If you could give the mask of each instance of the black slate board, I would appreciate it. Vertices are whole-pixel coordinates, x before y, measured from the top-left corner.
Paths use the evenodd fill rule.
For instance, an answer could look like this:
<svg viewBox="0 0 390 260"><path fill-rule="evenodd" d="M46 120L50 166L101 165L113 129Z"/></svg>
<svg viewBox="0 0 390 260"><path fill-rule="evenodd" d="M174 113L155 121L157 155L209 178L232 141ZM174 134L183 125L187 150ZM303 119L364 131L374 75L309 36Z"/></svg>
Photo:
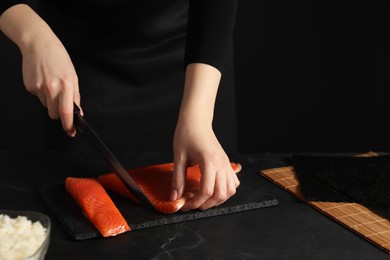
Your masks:
<svg viewBox="0 0 390 260"><path fill-rule="evenodd" d="M228 214L250 210L278 205L278 200L271 195L264 192L253 183L245 178L245 175L254 173L242 171L239 175L241 184L238 189L235 195L223 204L217 207L204 211L194 210L186 212L179 212L172 214L163 214L153 211L141 206L122 196L108 191L110 196L131 227L132 231L150 227L176 223L209 217ZM64 181L46 184L41 187L41 195L46 203L62 224L70 236L76 240L83 240L102 236L100 234L82 213L80 209L68 192L65 189Z"/></svg>

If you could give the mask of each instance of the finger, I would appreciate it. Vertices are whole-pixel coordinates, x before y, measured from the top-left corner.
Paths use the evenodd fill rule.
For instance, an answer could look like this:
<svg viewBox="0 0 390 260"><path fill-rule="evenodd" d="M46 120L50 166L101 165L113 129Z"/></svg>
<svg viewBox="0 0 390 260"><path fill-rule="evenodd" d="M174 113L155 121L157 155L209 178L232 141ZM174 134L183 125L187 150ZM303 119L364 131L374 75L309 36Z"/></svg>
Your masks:
<svg viewBox="0 0 390 260"><path fill-rule="evenodd" d="M83 117L84 115L84 114L83 110L81 106L81 98L79 93L78 93L74 95L73 99L75 104L79 107L80 111L80 113Z"/></svg>
<svg viewBox="0 0 390 260"><path fill-rule="evenodd" d="M25 83L26 90L31 94L37 97L40 101L43 106L47 108L47 104L45 95L40 91L39 90L40 88L38 83L36 86L27 84Z"/></svg>
<svg viewBox="0 0 390 260"><path fill-rule="evenodd" d="M199 208L208 199L214 194L214 190L216 175L216 170L209 167L201 167L201 164L200 167L202 173L200 181L200 189L195 195L193 198L186 202L187 203L183 206L182 211L187 211L192 209Z"/></svg>
<svg viewBox="0 0 390 260"><path fill-rule="evenodd" d="M185 183L187 168L187 161L184 157L180 159L175 159L174 164L174 169L172 179L172 184L171 201L176 200L182 197L184 189L185 189Z"/></svg>
<svg viewBox="0 0 390 260"><path fill-rule="evenodd" d="M42 94L38 94L37 96L43 106L47 108L47 103L45 95Z"/></svg>
<svg viewBox="0 0 390 260"><path fill-rule="evenodd" d="M242 169L242 168L241 164L237 164L238 166L238 168L232 172L235 172L232 175L235 183L236 189L240 184L240 180L239 182L238 174Z"/></svg>
<svg viewBox="0 0 390 260"><path fill-rule="evenodd" d="M205 210L212 207L222 204L223 202L227 200L227 189L228 185L227 174L224 172L217 172L216 177L214 192L213 196L211 197L202 204L199 208L201 210Z"/></svg>
<svg viewBox="0 0 390 260"><path fill-rule="evenodd" d="M74 137L75 135L75 128L73 122L73 96L74 98L73 90L73 86L72 86L68 84L62 88L62 90L59 94L59 103L58 108L59 114L62 124L64 130L69 136Z"/></svg>
<svg viewBox="0 0 390 260"><path fill-rule="evenodd" d="M48 95L46 93L46 103L48 111L49 117L54 120L59 118L58 109L58 96L52 95L54 96Z"/></svg>
<svg viewBox="0 0 390 260"><path fill-rule="evenodd" d="M74 86L73 99L74 103L80 108L80 113L83 117L84 116L83 109L82 111L81 104L81 97L79 89L78 79L76 77L75 83L74 81Z"/></svg>
<svg viewBox="0 0 390 260"><path fill-rule="evenodd" d="M232 177L234 181L236 189L240 184L240 182L238 178L237 173L232 173Z"/></svg>
<svg viewBox="0 0 390 260"><path fill-rule="evenodd" d="M237 186L236 180L236 178L238 182L239 182L235 172L234 171L230 172L229 172L227 176L227 196L225 200L225 201L221 202L223 203L228 199L236 194L237 189L238 185Z"/></svg>
<svg viewBox="0 0 390 260"><path fill-rule="evenodd" d="M235 172L229 167L226 172L225 177L226 178L220 178L222 182L221 183L218 179L216 183L218 183L222 184L222 186L220 185L216 185L215 192L215 193L212 198L211 198L204 203L199 209L204 210L208 209L209 208L218 206L222 204L228 200L231 197L236 194L236 191L239 184L239 181Z"/></svg>

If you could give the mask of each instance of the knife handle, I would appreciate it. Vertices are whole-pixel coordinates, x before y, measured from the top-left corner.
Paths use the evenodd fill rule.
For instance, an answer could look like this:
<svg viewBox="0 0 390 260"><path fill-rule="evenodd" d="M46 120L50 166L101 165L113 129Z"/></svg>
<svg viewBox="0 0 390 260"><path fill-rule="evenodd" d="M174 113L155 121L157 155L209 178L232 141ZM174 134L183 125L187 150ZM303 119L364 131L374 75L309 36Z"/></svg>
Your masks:
<svg viewBox="0 0 390 260"><path fill-rule="evenodd" d="M75 114L79 114L81 110L77 105L76 103L73 103L74 107L74 112Z"/></svg>
<svg viewBox="0 0 390 260"><path fill-rule="evenodd" d="M73 103L74 107L74 113L73 122L76 129L81 132L84 132L82 125L82 119L81 110L76 103Z"/></svg>

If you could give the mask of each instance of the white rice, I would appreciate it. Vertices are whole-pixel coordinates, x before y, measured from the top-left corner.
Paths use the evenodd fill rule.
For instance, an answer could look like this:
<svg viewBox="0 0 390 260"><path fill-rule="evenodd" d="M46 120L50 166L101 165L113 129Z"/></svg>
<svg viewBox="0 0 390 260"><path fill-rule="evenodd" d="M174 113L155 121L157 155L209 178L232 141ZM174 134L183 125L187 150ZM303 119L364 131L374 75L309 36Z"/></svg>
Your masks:
<svg viewBox="0 0 390 260"><path fill-rule="evenodd" d="M8 260L15 260L24 259L29 256L36 252L43 242L46 236L46 230L39 221L33 222L24 216L19 216L15 218L11 218L7 215L3 214L0 214L0 259Z"/></svg>

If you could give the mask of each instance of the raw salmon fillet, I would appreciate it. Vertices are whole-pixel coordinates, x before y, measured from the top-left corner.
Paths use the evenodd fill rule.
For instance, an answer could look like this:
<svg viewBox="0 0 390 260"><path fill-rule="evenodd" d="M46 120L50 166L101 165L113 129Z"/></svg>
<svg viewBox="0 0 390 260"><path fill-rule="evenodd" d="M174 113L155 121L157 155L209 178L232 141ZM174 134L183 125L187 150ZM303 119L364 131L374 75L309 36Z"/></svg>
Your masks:
<svg viewBox="0 0 390 260"><path fill-rule="evenodd" d="M199 190L201 173L198 165L188 167L187 172L186 186L185 188L184 195L179 199L175 201L170 201L173 167L173 163L166 163L164 164L160 164L148 166L145 166L129 170L128 172L140 188L154 205L157 211L163 213L173 213L178 211L185 203L189 199L193 196L195 192ZM138 202L121 181L114 173L108 173L98 177L98 180L104 188L125 196L138 203ZM231 165L235 173L239 172L241 169L241 165L232 162Z"/></svg>
<svg viewBox="0 0 390 260"><path fill-rule="evenodd" d="M81 209L84 214L95 227L96 227L103 237L115 236L117 235L131 230L126 221L105 190L95 178L81 178L67 177L65 183L66 190L69 192Z"/></svg>

